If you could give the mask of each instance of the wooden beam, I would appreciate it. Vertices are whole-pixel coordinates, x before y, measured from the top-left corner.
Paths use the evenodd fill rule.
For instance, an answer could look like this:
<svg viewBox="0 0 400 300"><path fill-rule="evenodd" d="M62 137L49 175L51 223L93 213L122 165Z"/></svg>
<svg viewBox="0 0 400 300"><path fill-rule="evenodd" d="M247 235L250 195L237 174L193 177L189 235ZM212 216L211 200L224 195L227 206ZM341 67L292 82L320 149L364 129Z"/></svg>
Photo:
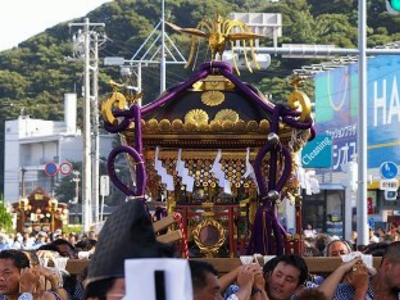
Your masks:
<svg viewBox="0 0 400 300"><path fill-rule="evenodd" d="M310 273L325 275L334 272L341 263L341 259L337 257L304 257L305 260L308 266ZM229 272L233 270L242 264L239 258L193 258L193 260L201 260L209 262L216 268L221 275ZM82 259L69 259L66 268L69 273L74 274L79 274L84 268L88 266L90 260ZM373 257L373 266L377 269L379 269L381 258L379 257ZM178 234L173 231L171 236Z"/></svg>
<svg viewBox="0 0 400 300"><path fill-rule="evenodd" d="M168 244L175 242L182 239L182 234L180 230L178 229L179 230L172 231L167 233L163 235L160 235L156 237L157 241Z"/></svg>
<svg viewBox="0 0 400 300"><path fill-rule="evenodd" d="M156 233L166 228L176 222L176 220L172 215L168 215L167 217L160 219L160 220L153 223L153 229Z"/></svg>
<svg viewBox="0 0 400 300"><path fill-rule="evenodd" d="M328 274L332 272L337 269L342 262L341 258L337 257L305 257L304 259L309 269L309 273L324 274ZM242 264L239 258L196 258L193 260L202 260L210 262L220 273L224 274L229 272ZM373 265L377 270L380 265L381 259L380 257L373 257ZM260 265L263 263L259 261Z"/></svg>

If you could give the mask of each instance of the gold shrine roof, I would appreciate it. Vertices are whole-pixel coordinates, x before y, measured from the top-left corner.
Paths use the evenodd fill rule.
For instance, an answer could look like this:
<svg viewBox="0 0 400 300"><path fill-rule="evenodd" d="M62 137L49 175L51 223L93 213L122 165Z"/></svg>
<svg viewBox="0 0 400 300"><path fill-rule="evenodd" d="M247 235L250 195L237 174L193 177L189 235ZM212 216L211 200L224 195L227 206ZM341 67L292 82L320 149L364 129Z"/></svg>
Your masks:
<svg viewBox="0 0 400 300"><path fill-rule="evenodd" d="M198 81L186 90L178 94L172 99L156 109L142 115L142 135L144 144L157 146L206 148L213 147L228 148L259 147L265 144L270 128L271 114L251 99L229 80L222 75L209 75L203 79ZM293 129L287 124L279 123L279 134L282 142L288 142L291 138ZM132 125L124 134L129 145L133 142L134 129ZM245 84L254 91L263 102L269 103L265 96L260 93L257 89L250 85Z"/></svg>

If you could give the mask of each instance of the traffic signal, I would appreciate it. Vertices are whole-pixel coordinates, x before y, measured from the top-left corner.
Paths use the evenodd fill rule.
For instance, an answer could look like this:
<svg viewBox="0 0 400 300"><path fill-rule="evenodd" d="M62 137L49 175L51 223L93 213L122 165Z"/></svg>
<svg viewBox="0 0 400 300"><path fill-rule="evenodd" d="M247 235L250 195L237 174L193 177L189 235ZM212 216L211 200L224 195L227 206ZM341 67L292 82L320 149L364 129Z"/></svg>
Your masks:
<svg viewBox="0 0 400 300"><path fill-rule="evenodd" d="M400 14L400 0L387 0L386 2L386 6L389 13L394 14Z"/></svg>

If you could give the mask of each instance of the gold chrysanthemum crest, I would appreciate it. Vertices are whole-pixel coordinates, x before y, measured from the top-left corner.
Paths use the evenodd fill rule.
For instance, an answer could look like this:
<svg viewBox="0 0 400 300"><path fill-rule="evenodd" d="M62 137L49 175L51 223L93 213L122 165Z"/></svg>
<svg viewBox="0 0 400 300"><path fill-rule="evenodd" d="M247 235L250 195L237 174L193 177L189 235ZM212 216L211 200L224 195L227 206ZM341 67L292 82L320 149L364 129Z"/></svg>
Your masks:
<svg viewBox="0 0 400 300"><path fill-rule="evenodd" d="M208 115L204 110L200 109L191 109L185 116L185 123L193 123L197 125L204 123L208 123L208 119L209 119Z"/></svg>
<svg viewBox="0 0 400 300"><path fill-rule="evenodd" d="M223 122L224 121L228 120L232 122L235 122L239 120L239 116L237 112L231 109L222 109L216 114L214 120Z"/></svg>
<svg viewBox="0 0 400 300"><path fill-rule="evenodd" d="M201 101L206 105L211 107L216 106L224 102L225 98L225 96L222 92L218 91L206 91L208 92L204 92L201 96Z"/></svg>

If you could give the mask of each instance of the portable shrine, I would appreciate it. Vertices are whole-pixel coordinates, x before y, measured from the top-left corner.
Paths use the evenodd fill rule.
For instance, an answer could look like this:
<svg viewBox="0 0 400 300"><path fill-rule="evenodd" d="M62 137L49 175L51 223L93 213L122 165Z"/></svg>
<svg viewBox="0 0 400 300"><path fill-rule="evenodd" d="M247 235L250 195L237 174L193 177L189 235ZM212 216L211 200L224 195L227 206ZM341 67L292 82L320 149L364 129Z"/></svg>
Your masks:
<svg viewBox="0 0 400 300"><path fill-rule="evenodd" d="M186 80L170 88L155 100L141 107L137 103L140 95L132 95L121 85L114 83L111 95L102 105L105 127L109 132L118 133L122 144L111 151L108 161L109 175L114 184L132 199L150 203L157 203L159 215L179 213L182 217L182 227L189 241L190 255L214 257L234 257L244 254L263 254L300 253L302 249L301 233L291 237L279 222L277 207L282 201L295 201L297 226L301 229L301 201L296 173L299 151L314 135L310 101L305 93L298 89L299 79L295 78L292 82L293 90L287 100L287 105L275 104L252 85L241 80L232 66L219 60L226 44L235 41L248 41L250 46L249 62L255 58L251 48L253 39L260 37L247 30L246 24L218 17L207 26L204 20L196 29L183 29L171 24L174 29L195 36L208 38L212 56L210 62L203 64ZM134 186L124 184L115 171L114 162L121 155L125 155L131 169Z"/></svg>

